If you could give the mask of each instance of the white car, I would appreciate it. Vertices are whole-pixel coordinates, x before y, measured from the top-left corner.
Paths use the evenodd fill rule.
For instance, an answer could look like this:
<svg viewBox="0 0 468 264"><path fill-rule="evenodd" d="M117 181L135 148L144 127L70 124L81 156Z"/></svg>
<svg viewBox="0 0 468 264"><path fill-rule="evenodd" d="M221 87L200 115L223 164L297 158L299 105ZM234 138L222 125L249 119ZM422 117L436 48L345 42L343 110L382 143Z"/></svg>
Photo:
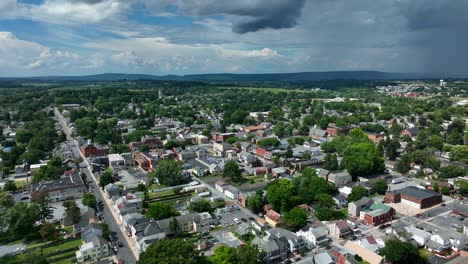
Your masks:
<svg viewBox="0 0 468 264"><path fill-rule="evenodd" d="M240 223L240 220L238 218L234 218L234 222L236 223Z"/></svg>

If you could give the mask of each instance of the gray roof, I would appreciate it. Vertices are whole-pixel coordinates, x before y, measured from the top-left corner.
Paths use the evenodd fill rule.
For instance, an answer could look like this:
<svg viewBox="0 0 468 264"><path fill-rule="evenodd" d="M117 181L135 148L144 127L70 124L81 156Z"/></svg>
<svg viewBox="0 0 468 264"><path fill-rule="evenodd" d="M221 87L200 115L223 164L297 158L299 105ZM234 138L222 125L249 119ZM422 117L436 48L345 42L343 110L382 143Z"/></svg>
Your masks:
<svg viewBox="0 0 468 264"><path fill-rule="evenodd" d="M427 190L423 190L418 188L414 186L411 186L401 189L395 191L396 194L403 194L414 197L421 200L429 198L435 196L440 196L442 195L438 193L433 191Z"/></svg>
<svg viewBox="0 0 468 264"><path fill-rule="evenodd" d="M334 262L330 255L326 252L321 252L323 253L316 254L314 257L315 263L318 264L333 264Z"/></svg>
<svg viewBox="0 0 468 264"><path fill-rule="evenodd" d="M352 202L353 203L357 206L359 207L361 206L369 203L371 199L365 196L360 199L356 201Z"/></svg>

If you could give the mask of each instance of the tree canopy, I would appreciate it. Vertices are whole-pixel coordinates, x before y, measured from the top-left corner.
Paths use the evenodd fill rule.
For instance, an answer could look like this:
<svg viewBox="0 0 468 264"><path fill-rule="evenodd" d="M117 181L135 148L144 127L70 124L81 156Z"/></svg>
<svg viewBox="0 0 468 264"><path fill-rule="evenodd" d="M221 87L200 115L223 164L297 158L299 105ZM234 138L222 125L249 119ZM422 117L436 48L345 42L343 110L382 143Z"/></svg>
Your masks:
<svg viewBox="0 0 468 264"><path fill-rule="evenodd" d="M160 161L154 174L154 176L158 179L159 183L168 186L173 186L182 184L186 182L186 179L183 177L182 172L182 168L178 162L174 160L162 160Z"/></svg>
<svg viewBox="0 0 468 264"><path fill-rule="evenodd" d="M150 245L144 252L140 254L139 260L136 262L139 264L199 264L206 263L206 259L202 256L196 251L194 246L191 242L180 239L162 239Z"/></svg>

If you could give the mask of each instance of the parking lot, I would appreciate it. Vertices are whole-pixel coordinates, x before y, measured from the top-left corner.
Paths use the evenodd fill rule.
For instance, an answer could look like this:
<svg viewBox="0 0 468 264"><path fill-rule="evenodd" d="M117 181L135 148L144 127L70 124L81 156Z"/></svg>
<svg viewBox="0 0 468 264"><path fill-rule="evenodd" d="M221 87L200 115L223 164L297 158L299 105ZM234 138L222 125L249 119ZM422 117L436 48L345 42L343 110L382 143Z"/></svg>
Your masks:
<svg viewBox="0 0 468 264"><path fill-rule="evenodd" d="M220 210L214 214L216 216L219 223L224 226L231 226L236 224L240 224L242 221L242 219L249 221L249 216L239 210L230 211L226 210ZM238 219L238 223L236 223L235 219Z"/></svg>

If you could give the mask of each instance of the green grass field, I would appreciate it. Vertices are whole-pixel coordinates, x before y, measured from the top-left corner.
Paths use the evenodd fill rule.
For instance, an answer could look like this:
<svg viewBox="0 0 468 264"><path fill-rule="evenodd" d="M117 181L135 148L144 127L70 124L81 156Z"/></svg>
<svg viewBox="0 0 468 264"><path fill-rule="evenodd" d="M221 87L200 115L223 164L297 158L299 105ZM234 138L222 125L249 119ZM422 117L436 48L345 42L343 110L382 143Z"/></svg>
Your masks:
<svg viewBox="0 0 468 264"><path fill-rule="evenodd" d="M301 89L289 89L281 88L263 87L224 87L222 88L235 89L244 89L254 91L260 91L276 93L285 92L290 92L307 93L311 93L316 91Z"/></svg>
<svg viewBox="0 0 468 264"><path fill-rule="evenodd" d="M81 239L74 240L70 240L66 242L57 244L49 243L41 244L43 243L29 244L27 250L22 254L13 255L5 257L0 259L0 263L5 264L18 264L27 263L28 257L33 254L40 255L42 249L42 254L47 257L47 261L52 264L64 264L73 263L69 260L75 256L75 252L79 249L78 248L82 243Z"/></svg>

